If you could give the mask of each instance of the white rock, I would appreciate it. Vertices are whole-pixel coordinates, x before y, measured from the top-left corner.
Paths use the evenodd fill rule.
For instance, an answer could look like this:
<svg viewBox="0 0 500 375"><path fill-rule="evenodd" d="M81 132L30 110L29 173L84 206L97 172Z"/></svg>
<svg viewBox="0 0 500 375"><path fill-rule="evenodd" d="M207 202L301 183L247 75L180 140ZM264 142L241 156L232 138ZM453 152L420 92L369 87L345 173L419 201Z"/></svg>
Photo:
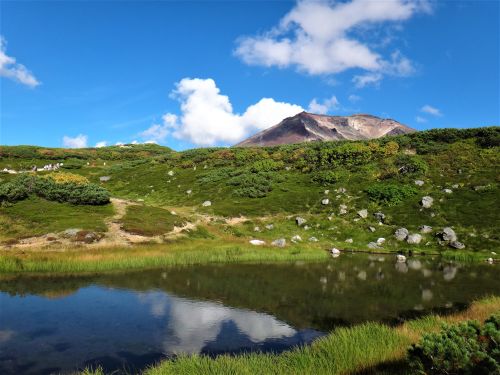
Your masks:
<svg viewBox="0 0 500 375"><path fill-rule="evenodd" d="M329 199L327 198L324 199L320 202L324 205L328 205L329 203Z"/></svg>
<svg viewBox="0 0 500 375"><path fill-rule="evenodd" d="M173 176L174 174L175 173L171 170L167 173L169 177L170 176Z"/></svg>
<svg viewBox="0 0 500 375"><path fill-rule="evenodd" d="M275 240L270 243L274 246L281 247L285 247L286 245L286 239L282 238L280 239Z"/></svg>
<svg viewBox="0 0 500 375"><path fill-rule="evenodd" d="M443 189L443 192L447 194L451 194L453 191L450 189Z"/></svg>
<svg viewBox="0 0 500 375"><path fill-rule="evenodd" d="M381 246L384 242L385 244L386 239L384 238L378 238L377 241L376 241L379 246Z"/></svg>
<svg viewBox="0 0 500 375"><path fill-rule="evenodd" d="M249 241L250 243L251 244L257 246L264 245L266 241L255 239Z"/></svg>
<svg viewBox="0 0 500 375"><path fill-rule="evenodd" d="M430 208L432 206L433 202L433 198L429 196L424 196L421 200L421 205L425 208Z"/></svg>
<svg viewBox="0 0 500 375"><path fill-rule="evenodd" d="M265 228L268 230L272 230L274 227L274 225L272 224L267 224L269 225L265 225Z"/></svg>
<svg viewBox="0 0 500 375"><path fill-rule="evenodd" d="M367 218L368 214L368 213L367 209L363 209L357 212L357 213L360 217L364 219Z"/></svg>
<svg viewBox="0 0 500 375"><path fill-rule="evenodd" d="M192 190L187 190L186 193L187 194L189 195L192 194Z"/></svg>
<svg viewBox="0 0 500 375"><path fill-rule="evenodd" d="M330 191L329 190L325 190L324 193L326 195L328 195Z"/></svg>
<svg viewBox="0 0 500 375"><path fill-rule="evenodd" d="M347 243L353 243L353 239L351 238L349 238L344 241Z"/></svg>
<svg viewBox="0 0 500 375"><path fill-rule="evenodd" d="M301 236L297 235L294 235L291 239L292 242L294 243L302 241L302 240Z"/></svg>
<svg viewBox="0 0 500 375"><path fill-rule="evenodd" d="M259 226L255 226L254 229L255 232L260 232L261 230Z"/></svg>
<svg viewBox="0 0 500 375"><path fill-rule="evenodd" d="M415 185L419 186L423 186L424 185L424 181L422 180L415 180Z"/></svg>
<svg viewBox="0 0 500 375"><path fill-rule="evenodd" d="M341 253L339 249L335 248L332 248L330 251L331 254L334 255L339 255Z"/></svg>
<svg viewBox="0 0 500 375"><path fill-rule="evenodd" d="M419 227L420 232L423 233L428 233L432 232L432 227L425 225L423 225Z"/></svg>
<svg viewBox="0 0 500 375"><path fill-rule="evenodd" d="M399 254L397 254L396 257L397 261L400 262L405 262L406 260L406 256Z"/></svg>
<svg viewBox="0 0 500 375"><path fill-rule="evenodd" d="M491 257L487 259L487 261L489 264L493 264L494 262L493 257L492 259Z"/></svg>
<svg viewBox="0 0 500 375"><path fill-rule="evenodd" d="M423 237L419 234L409 234L407 238L407 243L410 244L419 244L421 242L422 238Z"/></svg>
<svg viewBox="0 0 500 375"><path fill-rule="evenodd" d="M408 236L409 233L407 229L405 228L400 228L396 230L394 234L395 238L399 241L401 241L405 240Z"/></svg>
<svg viewBox="0 0 500 375"><path fill-rule="evenodd" d="M202 203L203 208L204 207L207 207L212 205L211 201L206 201Z"/></svg>
<svg viewBox="0 0 500 375"><path fill-rule="evenodd" d="M311 242L318 242L319 241L316 237L312 236L314 237L310 237L309 240Z"/></svg>

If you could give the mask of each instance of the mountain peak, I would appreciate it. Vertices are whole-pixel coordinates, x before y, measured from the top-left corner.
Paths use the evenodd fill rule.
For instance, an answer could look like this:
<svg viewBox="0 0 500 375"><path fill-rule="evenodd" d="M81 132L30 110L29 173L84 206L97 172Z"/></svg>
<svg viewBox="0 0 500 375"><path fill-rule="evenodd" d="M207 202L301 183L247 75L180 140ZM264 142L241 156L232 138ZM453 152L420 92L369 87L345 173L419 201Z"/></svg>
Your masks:
<svg viewBox="0 0 500 375"><path fill-rule="evenodd" d="M268 146L315 141L358 140L378 138L389 135L395 135L415 132L415 130L392 119L385 119L369 114L355 114L348 116L335 116L316 114L303 111L291 117L286 118L276 125L262 131L236 145L240 147L251 146Z"/></svg>

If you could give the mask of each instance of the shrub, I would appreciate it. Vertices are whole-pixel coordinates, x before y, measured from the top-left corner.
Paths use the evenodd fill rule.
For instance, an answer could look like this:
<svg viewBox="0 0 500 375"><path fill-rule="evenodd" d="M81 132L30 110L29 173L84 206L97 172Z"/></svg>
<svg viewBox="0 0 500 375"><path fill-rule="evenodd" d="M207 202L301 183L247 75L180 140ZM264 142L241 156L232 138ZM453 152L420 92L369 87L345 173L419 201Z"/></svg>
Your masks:
<svg viewBox="0 0 500 375"><path fill-rule="evenodd" d="M327 185L332 184L334 184L340 180L341 176L339 172L333 171L319 171L312 175L312 180L321 184Z"/></svg>
<svg viewBox="0 0 500 375"><path fill-rule="evenodd" d="M496 314L488 319L482 327L477 321L469 321L454 325L444 325L441 332L425 334L419 343L411 346L408 351L408 357L411 367L421 374L492 374L500 374L500 314Z"/></svg>
<svg viewBox="0 0 500 375"><path fill-rule="evenodd" d="M0 202L10 202L12 203L17 201L22 200L28 197L29 193L28 189L24 185L15 183L14 182L4 183L4 184L0 185Z"/></svg>
<svg viewBox="0 0 500 375"><path fill-rule="evenodd" d="M370 186L366 191L369 197L372 201L376 201L380 203L392 206L396 205L400 203L405 199L410 197L416 194L417 190L414 186L408 185L398 185L392 184L381 183Z"/></svg>
<svg viewBox="0 0 500 375"><path fill-rule="evenodd" d="M276 161L269 159L264 159L254 162L250 167L250 171L254 173L265 172L276 171L284 168L284 163L281 161Z"/></svg>
<svg viewBox="0 0 500 375"><path fill-rule="evenodd" d="M428 171L428 166L426 162L419 156L415 155L411 156L412 155L400 155L396 160L396 165L398 166L400 174L424 174Z"/></svg>
<svg viewBox="0 0 500 375"><path fill-rule="evenodd" d="M59 172L43 176L40 178L50 179L56 183L57 184L73 183L79 185L84 184L88 184L89 180L85 177L80 175L69 173Z"/></svg>
<svg viewBox="0 0 500 375"><path fill-rule="evenodd" d="M79 169L83 167L85 163L84 161L77 159L67 159L63 164L62 168L67 169Z"/></svg>
<svg viewBox="0 0 500 375"><path fill-rule="evenodd" d="M269 174L253 174L245 174L234 177L230 179L227 183L229 185L239 187L233 191L236 196L254 198L260 198L265 196L272 190L272 186L273 176Z"/></svg>

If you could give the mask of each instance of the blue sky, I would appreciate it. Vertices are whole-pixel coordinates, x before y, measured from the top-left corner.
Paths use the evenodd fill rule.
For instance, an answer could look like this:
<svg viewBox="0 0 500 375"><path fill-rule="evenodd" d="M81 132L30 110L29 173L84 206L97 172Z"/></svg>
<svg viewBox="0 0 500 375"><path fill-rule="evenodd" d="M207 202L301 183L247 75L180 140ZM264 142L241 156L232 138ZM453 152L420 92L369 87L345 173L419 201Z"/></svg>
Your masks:
<svg viewBox="0 0 500 375"><path fill-rule="evenodd" d="M338 115L365 113L392 118L420 130L438 127L472 127L500 124L499 1L452 1L400 0L386 1L352 0L347 1L274 1L132 2L104 1L0 2L0 33L2 37L0 60L0 144L27 144L74 147L153 141L178 149L215 145L230 145L301 110Z"/></svg>

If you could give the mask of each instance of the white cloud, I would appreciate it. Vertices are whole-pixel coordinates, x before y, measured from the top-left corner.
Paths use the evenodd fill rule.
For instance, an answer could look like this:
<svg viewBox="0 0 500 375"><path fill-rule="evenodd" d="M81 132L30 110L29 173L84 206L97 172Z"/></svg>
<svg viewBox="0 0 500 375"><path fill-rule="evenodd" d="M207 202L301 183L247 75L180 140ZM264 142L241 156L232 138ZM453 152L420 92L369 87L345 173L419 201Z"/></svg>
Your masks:
<svg viewBox="0 0 500 375"><path fill-rule="evenodd" d="M362 98L359 96L354 94L350 94L352 95L349 95L348 100L352 103L354 103L360 101Z"/></svg>
<svg viewBox="0 0 500 375"><path fill-rule="evenodd" d="M389 0L383 1L361 0L353 0L349 2L342 2L302 0L297 2L293 9L281 19L278 25L269 31L260 35L240 38L235 53L239 57L246 63L252 65L287 67L295 66L299 70L311 74L334 74L350 69L359 69L378 74L370 76L372 83L375 76L379 82L383 74L398 75L408 75L414 71L413 64L398 51L392 53L389 58L385 58L362 40L360 29L380 26L388 22L394 23L407 20L417 13L430 11L430 3L426 0ZM358 78L360 82L366 81L366 79Z"/></svg>
<svg viewBox="0 0 500 375"><path fill-rule="evenodd" d="M443 115L442 114L440 110L430 105L424 105L421 109L420 111L431 115L439 117Z"/></svg>
<svg viewBox="0 0 500 375"><path fill-rule="evenodd" d="M0 76L2 76L13 80L28 86L31 87L37 87L40 83L35 77L24 65L17 63L15 58L7 55L6 52L6 42L4 38L0 35Z"/></svg>
<svg viewBox="0 0 500 375"><path fill-rule="evenodd" d="M96 148L100 148L105 147L107 146L107 142L105 141L99 141L101 142L97 142L95 146Z"/></svg>
<svg viewBox="0 0 500 375"><path fill-rule="evenodd" d="M170 113L163 115L161 124L155 124L140 134L143 138L158 142L164 140L170 134L179 139L187 140L197 145L233 144L245 138L249 133L265 129L280 122L283 118L291 116L304 110L300 106L282 102L278 102L271 98L263 98L255 104L249 106L243 114L234 113L228 96L221 94L213 79L185 78L176 84L176 88L172 93L172 97L176 98L181 104L181 116Z"/></svg>
<svg viewBox="0 0 500 375"><path fill-rule="evenodd" d="M357 75L353 77L353 82L357 88L363 88L370 85L378 86L383 77L384 76L380 73L368 73L361 75Z"/></svg>
<svg viewBox="0 0 500 375"><path fill-rule="evenodd" d="M419 116L415 116L417 117L415 119L417 123L426 123L427 121L427 119L423 117Z"/></svg>
<svg viewBox="0 0 500 375"><path fill-rule="evenodd" d="M87 142L88 138L86 135L80 134L75 137L64 136L63 139L63 145L64 147L75 148L83 148L87 147Z"/></svg>
<svg viewBox="0 0 500 375"><path fill-rule="evenodd" d="M335 110L340 108L340 104L336 96L332 96L331 98L323 100L319 103L315 97L309 104L308 109L309 112L319 114L326 114L331 110Z"/></svg>

